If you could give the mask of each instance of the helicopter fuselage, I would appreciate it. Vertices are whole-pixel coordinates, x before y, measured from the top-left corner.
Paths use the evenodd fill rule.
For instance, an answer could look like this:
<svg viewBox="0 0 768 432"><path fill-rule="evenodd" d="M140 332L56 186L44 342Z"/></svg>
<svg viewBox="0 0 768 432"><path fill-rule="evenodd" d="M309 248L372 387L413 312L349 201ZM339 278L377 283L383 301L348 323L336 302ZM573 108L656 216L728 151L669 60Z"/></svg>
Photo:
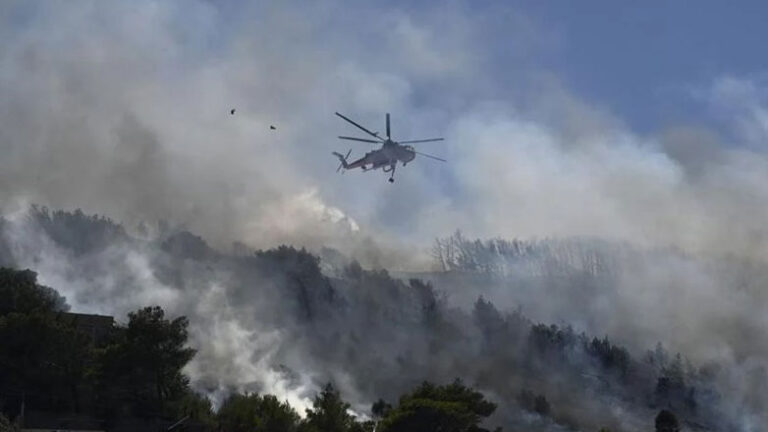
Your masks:
<svg viewBox="0 0 768 432"><path fill-rule="evenodd" d="M391 140L388 140L383 143L381 148L367 153L361 158L353 162L349 163L346 169L361 168L365 171L382 168L383 171L387 172L391 171L393 166L400 162L404 165L403 166L414 159L416 155L411 146L401 145Z"/></svg>

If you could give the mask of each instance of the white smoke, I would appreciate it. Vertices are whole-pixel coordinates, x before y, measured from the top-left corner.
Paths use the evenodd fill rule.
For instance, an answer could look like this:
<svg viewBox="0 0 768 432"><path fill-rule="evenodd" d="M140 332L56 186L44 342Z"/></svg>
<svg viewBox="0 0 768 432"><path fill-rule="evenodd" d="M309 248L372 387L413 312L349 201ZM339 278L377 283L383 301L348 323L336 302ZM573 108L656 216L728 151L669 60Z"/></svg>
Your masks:
<svg viewBox="0 0 768 432"><path fill-rule="evenodd" d="M455 4L411 11L367 4L278 4L230 6L200 1L142 1L120 4L85 1L39 4L11 1L0 4L0 153L0 204L7 215L31 202L108 215L129 225L164 219L197 233L224 251L234 240L261 249L285 242L317 248L327 244L375 264L423 270L429 241L459 228L473 237L597 236L653 248L676 248L705 261L727 257L764 266L767 258L768 162L763 144L768 133L766 85L758 80L722 76L696 94L732 132L725 137L708 127L684 125L642 135L630 130L615 114L593 107L526 62L531 50L546 47L546 32L514 9L507 12L517 25L510 35L520 67L496 70L490 40L500 28L493 17ZM12 217L12 242L17 261L38 271L42 281L63 292L76 310L121 315L142 305L159 303L171 313L194 310L203 321L193 323L192 340L202 350L189 371L204 377L209 359L232 358L226 386L241 379L305 405L308 377L290 383L270 362L271 347L282 335L248 321L246 310L232 310L224 285L194 286L201 302L194 305L149 270L150 251L113 246L92 262L76 262L33 228ZM760 310L767 298L759 280L748 280L751 292L732 292L720 271L682 260L654 265L651 274L624 273L619 303L605 306L605 331L644 344L657 337L698 357L735 364L733 381L751 401L750 374L766 361L767 344L732 332L734 328L766 329ZM381 127L384 112L391 112L396 138L446 134L447 142L419 149L447 157L449 164L420 160L399 171L394 186L378 173L336 175L331 151L342 148L333 138L352 129L331 114L338 109L373 127ZM568 305L540 298L555 305L541 314L556 321ZM124 262L112 272L77 273L76 269L106 266ZM494 301L515 303L514 295L500 292ZM354 156L369 149L356 146Z"/></svg>

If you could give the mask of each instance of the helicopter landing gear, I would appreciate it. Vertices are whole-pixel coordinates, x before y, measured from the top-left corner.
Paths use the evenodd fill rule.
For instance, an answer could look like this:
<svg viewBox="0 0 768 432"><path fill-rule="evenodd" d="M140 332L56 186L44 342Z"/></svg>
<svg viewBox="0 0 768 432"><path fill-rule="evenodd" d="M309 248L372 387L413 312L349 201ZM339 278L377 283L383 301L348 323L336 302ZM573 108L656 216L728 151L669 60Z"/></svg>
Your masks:
<svg viewBox="0 0 768 432"><path fill-rule="evenodd" d="M391 177L387 180L391 183L394 183L394 178Z"/></svg>

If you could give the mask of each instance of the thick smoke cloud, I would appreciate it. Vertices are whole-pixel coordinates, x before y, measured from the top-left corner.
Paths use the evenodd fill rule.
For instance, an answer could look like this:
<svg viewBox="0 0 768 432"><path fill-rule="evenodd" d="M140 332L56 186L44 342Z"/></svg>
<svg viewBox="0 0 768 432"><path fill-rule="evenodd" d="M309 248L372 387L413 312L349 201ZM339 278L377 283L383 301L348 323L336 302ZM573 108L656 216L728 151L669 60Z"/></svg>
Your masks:
<svg viewBox="0 0 768 432"><path fill-rule="evenodd" d="M332 114L335 109L353 113L364 122L380 125L385 109L395 113L395 128L401 135L410 132L407 117L416 82L466 75L472 59L464 45L417 27L407 15L393 12L377 16L380 23L364 41L348 37L348 31L367 28L364 23L349 23L353 28L335 30L347 21L327 7L266 6L234 11L204 3L144 3L108 6L85 1L81 6L6 4L5 49L2 56L3 118L3 203L22 198L60 208L76 206L110 215L129 222L164 219L183 224L222 245L236 240L265 246L288 242L323 244L345 233L326 221L344 217L340 206L356 209L350 217L371 229L387 231L409 226L406 220L382 223L379 214L404 198L371 174L352 181L336 176L330 151L339 149L332 138L344 129ZM424 133L438 133L434 121L421 121ZM402 174L405 191L425 179L410 180ZM374 40L387 60L366 48ZM362 17L380 12L361 8ZM227 114L231 107L238 108L235 117Z"/></svg>
<svg viewBox="0 0 768 432"><path fill-rule="evenodd" d="M495 285L485 295L506 308L522 305L530 316L548 322L569 322L596 333L604 332L639 351L660 341L698 360L730 364L728 383L746 406L760 401L751 377L765 365L768 346L755 336L768 325L760 313L767 301L760 269L768 257L764 219L768 203L768 159L761 144L766 139L766 86L760 81L724 76L691 92L720 121L716 126L678 125L644 135L632 131L616 115L569 92L556 75L537 66L552 40L544 28L513 10L472 10L458 2L438 9L411 10L347 4L246 6L233 3L139 1L123 4L92 2L33 4L13 1L0 4L0 205L15 227L7 231L16 261L37 270L45 283L65 291L75 309L118 315L151 302L200 319L192 322L195 337L212 343L192 369L218 395L244 380L302 404L314 383L313 370L300 370L297 376L272 368L283 334L252 317L268 313L275 299L249 298L254 308L232 308L230 273L199 278L201 270L188 262L175 277L158 278L149 264L159 259L151 248L115 246L76 262L37 229L23 224L24 210L31 203L104 214L123 222L139 237L141 221L154 228L158 220L195 232L223 251L236 241L248 248L265 248L286 242L315 249L332 246L372 267L383 266L416 271L430 268L428 252L432 239L460 229L469 236L523 238L589 236L630 243L644 250L673 249L679 251L624 268L615 281L616 294L591 298L576 312L569 301ZM448 141L423 150L448 157L447 166L420 159L399 172L393 186L378 173L336 175L330 151L343 149L334 137L351 131L331 114L338 109L374 128L383 125L383 112L392 112L395 136L446 135ZM447 296L463 307L482 292L458 284ZM354 394L356 385L349 377L345 389ZM194 301L178 291L195 292ZM126 293L125 285L142 289ZM368 148L353 147L357 156Z"/></svg>
<svg viewBox="0 0 768 432"><path fill-rule="evenodd" d="M205 3L141 2L128 6L84 2L81 6L6 4L2 61L2 177L4 206L19 198L60 208L80 207L128 222L167 220L184 225L221 246L237 240L264 247L285 242L320 245L358 229L381 238L412 239L420 245L457 228L481 236L600 235L649 245L676 246L691 252L724 253L765 258L765 231L759 216L768 201L763 185L768 177L764 153L722 139L701 127L680 128L652 136L637 136L612 115L580 101L551 78L531 78L513 69L501 71L531 87L520 92L491 67L495 49L486 39L496 23L483 11L470 15L461 6L413 12L358 6L342 16L329 6L295 7L288 5L239 8ZM391 111L397 136L445 134L449 140L428 149L452 160L447 166L423 160L401 172L394 188L375 174L336 176L329 152L341 147L332 137L349 129L331 115L334 110L346 111L367 124L380 127L383 112ZM726 78L698 93L743 133L735 138L754 143L761 137L764 110L758 83ZM526 41L540 29L530 24L506 36ZM519 47L521 68L534 55ZM450 22L451 32L441 32L440 22ZM239 109L235 116L225 115L231 106ZM375 24L361 24L376 15Z"/></svg>

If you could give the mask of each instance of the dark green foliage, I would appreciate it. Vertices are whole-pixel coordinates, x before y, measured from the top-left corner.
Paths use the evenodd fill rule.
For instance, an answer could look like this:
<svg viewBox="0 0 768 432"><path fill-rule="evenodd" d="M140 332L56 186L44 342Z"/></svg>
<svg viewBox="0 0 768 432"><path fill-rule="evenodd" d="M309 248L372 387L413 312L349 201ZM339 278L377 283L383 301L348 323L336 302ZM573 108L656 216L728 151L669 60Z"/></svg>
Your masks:
<svg viewBox="0 0 768 432"><path fill-rule="evenodd" d="M215 251L209 247L207 243L202 238L187 231L181 231L171 235L162 242L161 249L176 257L195 260L203 260L215 256Z"/></svg>
<svg viewBox="0 0 768 432"><path fill-rule="evenodd" d="M543 360L563 362L563 366L567 365L570 359L577 355L586 354L602 372L609 373L622 378L628 374L631 364L631 358L629 353L625 348L612 344L606 336L602 339L594 338L590 340L583 334L577 334L570 326L560 327L553 325L537 324L531 326L528 339L528 344L533 354L539 356L539 365Z"/></svg>
<svg viewBox="0 0 768 432"><path fill-rule="evenodd" d="M611 344L606 336L601 340L594 337L587 346L585 351L598 359L602 367L606 369L612 369L618 371L621 375L625 375L628 371L630 360L629 353L624 348Z"/></svg>
<svg viewBox="0 0 768 432"><path fill-rule="evenodd" d="M30 210L29 217L43 229L50 238L60 246L71 251L76 255L99 251L114 243L127 240L128 236L122 226L107 218L95 215L86 215L80 209L70 212L60 210L51 212L46 207L32 206Z"/></svg>
<svg viewBox="0 0 768 432"><path fill-rule="evenodd" d="M188 319L181 317L171 320L166 320L162 309L156 306L144 308L129 314L129 322L127 327L118 331L113 342L102 352L100 373L101 391L105 399L113 408L119 405L129 405L134 414L145 416L162 414L166 412L166 403L176 401L184 397L187 391L188 379L181 373L181 369L194 357L195 350L186 347Z"/></svg>
<svg viewBox="0 0 768 432"><path fill-rule="evenodd" d="M360 264L356 261L352 261L344 270L344 276L349 279L359 281L363 276L363 270Z"/></svg>
<svg viewBox="0 0 768 432"><path fill-rule="evenodd" d="M322 276L319 265L320 261L318 257L308 252L303 248L299 250L293 247L281 245L277 248L256 252L256 256L272 264L277 265L284 269L289 270L291 273L305 275L309 277L316 276Z"/></svg>
<svg viewBox="0 0 768 432"><path fill-rule="evenodd" d="M505 326L505 322L502 316L493 304L482 296L481 295L475 303L473 311L473 319L485 336L492 339L499 334L503 332Z"/></svg>
<svg viewBox="0 0 768 432"><path fill-rule="evenodd" d="M60 319L58 313L68 308L64 299L53 289L37 284L37 274L29 270L19 271L0 267L0 389L17 395L23 393L42 406L79 411L80 396L85 386L84 379L91 356L87 338L65 320Z"/></svg>
<svg viewBox="0 0 768 432"><path fill-rule="evenodd" d="M216 419L212 407L211 401L206 397L190 390L188 390L185 395L178 400L170 402L171 408L170 410L172 415L178 418L189 416L189 419L210 427L212 430L216 423Z"/></svg>
<svg viewBox="0 0 768 432"><path fill-rule="evenodd" d="M419 279L409 279L409 286L416 296L417 301L420 305L424 324L433 326L439 324L441 317L441 312L443 308L444 300L429 282L425 282Z"/></svg>
<svg viewBox="0 0 768 432"><path fill-rule="evenodd" d="M217 419L220 426L223 430L234 432L243 432L255 429L258 413L259 396L255 394L251 395L247 394L233 394L227 398L220 408L217 414Z"/></svg>
<svg viewBox="0 0 768 432"><path fill-rule="evenodd" d="M285 286L290 298L295 299L297 317L303 321L312 321L323 308L333 303L336 298L336 293L333 287L321 271L319 258L303 249L298 250L293 247L281 246L275 249L255 252L263 274L278 279L281 285Z"/></svg>
<svg viewBox="0 0 768 432"><path fill-rule="evenodd" d="M392 406L388 403L382 399L377 400L372 406L371 411L372 415L377 418L383 418L392 410Z"/></svg>
<svg viewBox="0 0 768 432"><path fill-rule="evenodd" d="M38 312L23 314L14 312L0 318L0 388L12 389L17 393L27 394L29 399L41 406L78 411L79 394L83 387L86 371L85 367L90 363L91 352L87 338L68 325L56 319L55 314Z"/></svg>
<svg viewBox="0 0 768 432"><path fill-rule="evenodd" d="M0 392L24 399L26 405L37 410L73 413L87 412L107 416L128 413L143 416L166 414L172 417L181 412L203 422L210 414L210 403L189 392L186 377L180 372L195 352L185 347L187 336L187 322L185 318L166 320L160 307L146 308L129 315L129 325L124 328L107 327L108 341L105 346L78 330L76 315L59 313L63 300L54 290L36 285L34 272L0 269L0 289L5 295L4 312L0 319Z"/></svg>
<svg viewBox="0 0 768 432"><path fill-rule="evenodd" d="M536 324L532 326L529 335L529 345L536 354L548 356L563 357L567 350L572 349L577 345L579 341L578 337L570 326L562 328L555 325Z"/></svg>
<svg viewBox="0 0 768 432"><path fill-rule="evenodd" d="M340 394L331 383L328 383L314 399L312 408L306 410L306 418L302 430L306 432L350 432L360 430L360 426L356 422L354 417L348 413L350 405L342 400Z"/></svg>
<svg viewBox="0 0 768 432"><path fill-rule="evenodd" d="M274 395L264 395L261 399L260 411L261 411L260 421L257 425L257 430L273 431L278 432L288 432L297 430L299 417L293 408L286 402L280 402Z"/></svg>
<svg viewBox="0 0 768 432"><path fill-rule="evenodd" d="M411 393L401 397L397 407L389 411L380 424L379 431L394 432L442 431L446 432L486 431L478 426L483 419L491 415L496 408L495 404L485 400L482 394L465 386L459 379L446 386L438 386L425 382Z"/></svg>
<svg viewBox="0 0 768 432"><path fill-rule="evenodd" d="M672 381L683 383L685 380L683 363L682 356L678 353L672 362L662 368L662 373Z"/></svg>
<svg viewBox="0 0 768 432"><path fill-rule="evenodd" d="M695 373L691 371L692 367L689 363L686 369L682 356L678 353L671 362L667 360L658 363L660 370L655 389L655 397L657 406L663 406L677 410L689 414L696 411L698 404L696 400L696 388L692 383L695 379ZM657 351L661 350L663 353L663 348L657 347Z"/></svg>
<svg viewBox="0 0 768 432"><path fill-rule="evenodd" d="M518 402L523 409L542 415L548 415L550 411L550 405L545 396L543 395L537 395L527 389L523 389L518 396Z"/></svg>
<svg viewBox="0 0 768 432"><path fill-rule="evenodd" d="M298 430L300 417L287 402L280 402L275 396L269 395L261 396L254 394L233 394L226 399L216 416L221 429L230 432L270 431L279 432L292 432Z"/></svg>
<svg viewBox="0 0 768 432"><path fill-rule="evenodd" d="M656 417L655 422L655 428L656 432L679 432L680 428L676 416L672 412L665 410L661 410Z"/></svg>
<svg viewBox="0 0 768 432"><path fill-rule="evenodd" d="M13 312L25 314L34 313L46 313L69 310L65 298L61 296L54 290L48 287L37 284L37 274L30 270L16 270L5 268L0 268L0 316Z"/></svg>
<svg viewBox="0 0 768 432"><path fill-rule="evenodd" d="M166 415L174 419L187 415L203 423L212 421L210 401L189 391L187 378L180 371L194 355L194 350L185 347L187 339L187 318L166 320L160 307L145 308L130 314L128 327L105 326L97 338L96 333L87 335L80 332L78 322L89 317L62 313L67 307L63 297L50 288L37 284L35 272L0 268L0 383L1 409L6 409L13 416L18 414L23 399L28 409L65 413L87 413L104 418L126 414L145 416ZM100 345L102 336L106 337L106 345Z"/></svg>
<svg viewBox="0 0 768 432"><path fill-rule="evenodd" d="M375 432L376 430L376 422L374 421L368 420L370 421L366 421L358 423L357 423L352 427L351 432Z"/></svg>

